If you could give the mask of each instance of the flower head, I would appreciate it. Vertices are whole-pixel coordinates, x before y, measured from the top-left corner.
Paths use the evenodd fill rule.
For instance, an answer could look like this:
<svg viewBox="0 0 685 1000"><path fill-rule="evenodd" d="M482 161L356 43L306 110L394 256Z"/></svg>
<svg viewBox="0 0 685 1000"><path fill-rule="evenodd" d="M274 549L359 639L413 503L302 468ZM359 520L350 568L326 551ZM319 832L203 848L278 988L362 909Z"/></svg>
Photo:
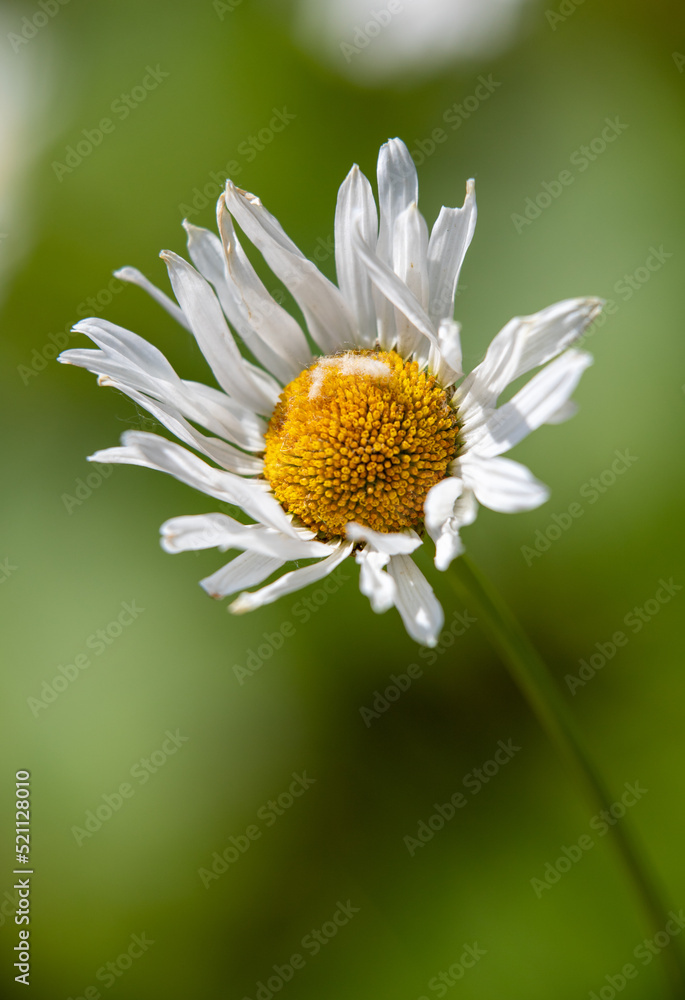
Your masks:
<svg viewBox="0 0 685 1000"><path fill-rule="evenodd" d="M217 204L219 235L185 222L192 265L168 250L162 253L178 305L132 267L117 272L117 277L142 287L195 336L220 388L182 380L159 351L136 334L98 318L84 320L73 328L88 335L99 349L64 351L59 360L87 368L149 411L187 447L150 433L127 431L120 446L95 453L90 460L139 465L164 471L217 500L239 506L253 522L245 525L223 513L175 517L161 526L162 546L170 552L216 547L241 553L200 584L215 598L239 593L229 608L236 613L255 609L324 577L351 554L360 566L360 587L378 613L396 606L411 637L434 646L443 623L443 612L427 580L410 557L427 534L435 545L435 565L442 571L463 551L459 530L474 521L479 503L503 513L534 509L547 499L547 489L523 466L501 456L532 430L572 415L571 394L592 357L570 348L602 307L595 298L566 300L532 315L511 320L493 340L482 362L465 378L461 368L460 328L452 318L458 278L476 223L475 186L469 180L462 208L442 208L430 234L419 210L416 169L404 144L395 138L381 148L378 167L379 217L368 180L355 165L340 188L335 217L336 287L306 258L256 197L228 183ZM236 223L292 294L304 316L309 337L267 291L237 239ZM518 377L544 365L507 403L497 406L502 391ZM308 561L251 592L289 562Z"/></svg>

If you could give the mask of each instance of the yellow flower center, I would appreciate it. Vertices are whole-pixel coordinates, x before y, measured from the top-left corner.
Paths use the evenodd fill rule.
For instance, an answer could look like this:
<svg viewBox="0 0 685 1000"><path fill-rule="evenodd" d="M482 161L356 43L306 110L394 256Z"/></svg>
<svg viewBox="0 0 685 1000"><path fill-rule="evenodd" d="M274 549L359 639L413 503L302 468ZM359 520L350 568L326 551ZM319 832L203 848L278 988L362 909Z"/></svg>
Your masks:
<svg viewBox="0 0 685 1000"><path fill-rule="evenodd" d="M326 539L343 535L346 523L354 520L379 532L393 532L423 524L423 505L429 489L445 477L458 449L458 418L445 390L413 361L404 361L395 351L356 350L321 359L286 386L277 403L266 433L264 472L278 501L302 523Z"/></svg>

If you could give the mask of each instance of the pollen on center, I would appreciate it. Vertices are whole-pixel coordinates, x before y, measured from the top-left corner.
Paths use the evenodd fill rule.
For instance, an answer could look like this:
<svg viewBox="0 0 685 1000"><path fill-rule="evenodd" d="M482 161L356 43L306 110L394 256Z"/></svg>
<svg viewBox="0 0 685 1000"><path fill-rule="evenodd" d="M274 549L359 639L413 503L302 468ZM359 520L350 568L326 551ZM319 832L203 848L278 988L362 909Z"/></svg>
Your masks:
<svg viewBox="0 0 685 1000"><path fill-rule="evenodd" d="M377 531L388 532L419 526L423 520L423 504L430 488L445 477L458 449L458 419L446 393L431 374L420 371L416 361L404 361L395 351L355 350L322 359L299 375L283 391L270 420L266 436L264 474L285 510L325 539L343 535L346 523L356 521Z"/></svg>

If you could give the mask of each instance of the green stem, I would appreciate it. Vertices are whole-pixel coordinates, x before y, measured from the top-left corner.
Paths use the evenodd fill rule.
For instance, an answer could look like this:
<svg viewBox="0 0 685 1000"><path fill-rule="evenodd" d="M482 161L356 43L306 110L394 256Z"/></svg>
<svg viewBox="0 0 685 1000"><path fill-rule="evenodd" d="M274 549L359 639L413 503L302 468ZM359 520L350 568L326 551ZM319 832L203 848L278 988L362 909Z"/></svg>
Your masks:
<svg viewBox="0 0 685 1000"><path fill-rule="evenodd" d="M480 617L494 646L498 649L514 680L528 701L543 728L581 781L593 809L608 810L612 800L584 745L583 738L548 669L505 602L467 558L462 556L453 563L458 575L450 574L450 579L459 594ZM663 930L669 918L668 913L646 864L624 820L610 827L614 843L644 910L652 933ZM685 998L685 964L677 944L672 943L663 953L674 998Z"/></svg>

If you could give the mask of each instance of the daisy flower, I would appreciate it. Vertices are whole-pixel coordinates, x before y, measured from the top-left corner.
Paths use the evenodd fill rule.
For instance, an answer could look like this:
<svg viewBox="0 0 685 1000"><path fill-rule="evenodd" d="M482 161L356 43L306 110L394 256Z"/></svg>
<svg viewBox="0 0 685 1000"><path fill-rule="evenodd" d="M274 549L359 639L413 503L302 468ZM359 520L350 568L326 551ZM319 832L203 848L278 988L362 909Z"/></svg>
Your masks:
<svg viewBox="0 0 685 1000"><path fill-rule="evenodd" d="M142 287L195 337L219 387L182 380L159 350L137 335L98 317L84 320L73 328L92 339L98 350L68 349L59 360L84 367L149 411L181 444L141 430L124 433L121 446L96 452L91 461L138 465L163 471L215 499L242 509L252 523L245 524L221 512L173 518L161 526L162 546L170 553L215 547L240 553L200 584L215 598L236 594L229 610L247 612L324 578L349 556L360 566L360 587L377 613L396 607L409 634L419 643L435 646L445 618L431 586L410 557L427 537L434 543L436 569L444 571L463 550L459 530L474 521L479 503L500 512L529 511L546 501L549 492L525 466L501 456L534 429L572 415L570 396L592 357L570 347L602 308L596 298L564 300L533 315L512 319L495 337L478 367L463 376L459 325L452 319L457 281L476 223L475 186L470 179L462 208L442 208L430 233L418 207L418 176L406 146L396 138L381 147L378 164L379 212L368 180L355 165L339 189L335 218L336 286L305 257L257 197L228 183L217 205L219 235L185 222L191 264L171 251L162 251L176 303L133 267L116 271L117 277ZM299 304L307 331L268 293L238 240L236 224ZM515 379L544 365L509 401L497 406L500 395ZM290 562L302 563L253 591Z"/></svg>

